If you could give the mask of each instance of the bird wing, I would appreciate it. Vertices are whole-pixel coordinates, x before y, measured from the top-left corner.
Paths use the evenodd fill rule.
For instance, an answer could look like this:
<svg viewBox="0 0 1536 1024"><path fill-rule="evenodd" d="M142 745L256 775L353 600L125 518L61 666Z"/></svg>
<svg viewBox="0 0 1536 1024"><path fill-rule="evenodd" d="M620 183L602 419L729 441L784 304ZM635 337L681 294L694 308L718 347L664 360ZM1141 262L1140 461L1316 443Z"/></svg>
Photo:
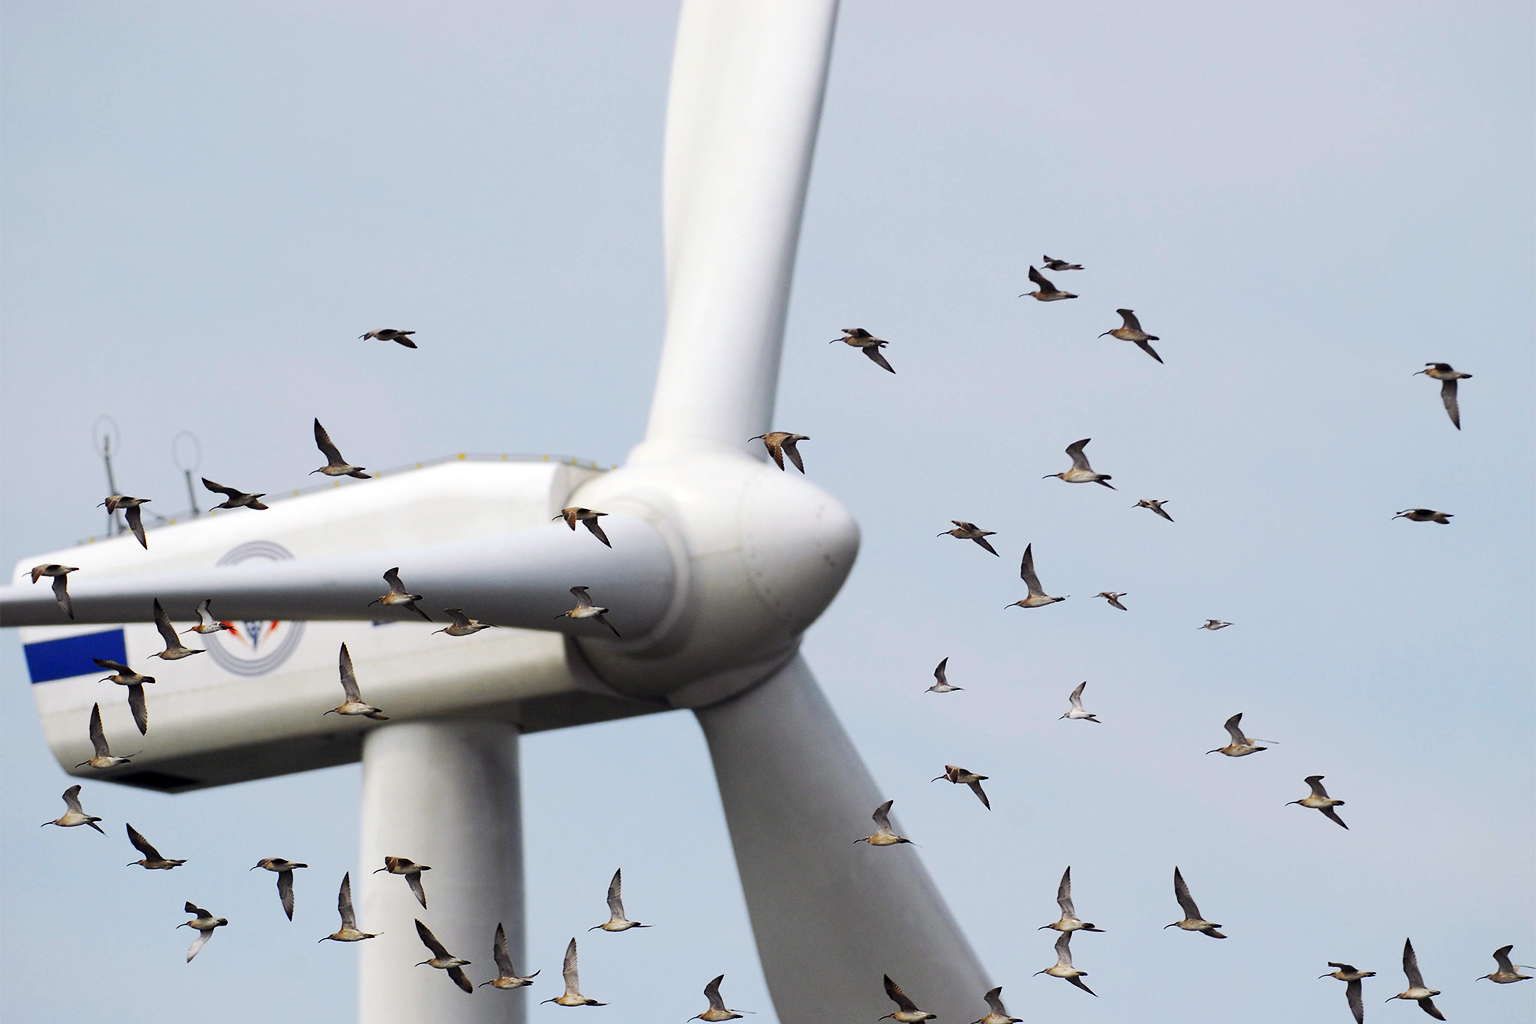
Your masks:
<svg viewBox="0 0 1536 1024"><path fill-rule="evenodd" d="M142 522L142 510L137 504L127 508L125 515L126 522L130 530L141 545L147 550L147 540Z"/></svg>
<svg viewBox="0 0 1536 1024"><path fill-rule="evenodd" d="M1357 1024L1363 1024L1363 1012L1362 983L1360 979L1348 981L1346 989L1346 998L1351 1011Z"/></svg>
<svg viewBox="0 0 1536 1024"><path fill-rule="evenodd" d="M234 488L228 487L214 482L207 478L202 478L202 482L206 489L212 492L223 494L228 498L236 498L242 496L242 492Z"/></svg>
<svg viewBox="0 0 1536 1024"><path fill-rule="evenodd" d="M409 888L423 908L427 909L427 900L425 894L420 872L412 872L407 874L406 879Z"/></svg>
<svg viewBox="0 0 1536 1024"><path fill-rule="evenodd" d="M467 993L473 993L474 989L474 985L460 966L449 967L446 973L451 980L462 990Z"/></svg>
<svg viewBox="0 0 1536 1024"><path fill-rule="evenodd" d="M1347 830L1348 826L1342 820L1333 806L1328 806L1319 809L1325 816Z"/></svg>
<svg viewBox="0 0 1536 1024"><path fill-rule="evenodd" d="M346 465L345 460L317 417L314 421L314 436L318 449L327 457L329 465Z"/></svg>
<svg viewBox="0 0 1536 1024"><path fill-rule="evenodd" d="M997 557L998 553L984 537L974 537L973 539L976 543L987 551Z"/></svg>
<svg viewBox="0 0 1536 1024"><path fill-rule="evenodd" d="M90 719L89 732L94 751L94 756L101 757L111 757L110 750L104 734L99 704L94 704Z"/></svg>
<svg viewBox="0 0 1536 1024"><path fill-rule="evenodd" d="M1122 317L1123 323L1123 327L1138 332L1143 332L1138 319L1135 315L1133 310L1122 308L1115 311Z"/></svg>
<svg viewBox="0 0 1536 1024"><path fill-rule="evenodd" d="M78 783L64 791L62 797L66 804L68 810L77 814L83 814L83 809L79 798L79 794L82 787Z"/></svg>
<svg viewBox="0 0 1536 1024"><path fill-rule="evenodd" d="M1230 717L1224 724L1224 728L1229 734L1234 744L1241 745L1248 745L1248 741L1240 727L1240 721L1242 717L1242 713L1238 713Z"/></svg>
<svg viewBox="0 0 1536 1024"><path fill-rule="evenodd" d="M1460 430L1459 413L1457 394L1457 380L1453 378L1442 381L1441 394L1443 404L1453 424Z"/></svg>
<svg viewBox="0 0 1536 1024"><path fill-rule="evenodd" d="M933 672L934 676L937 683L947 685L946 670L948 658L944 657Z"/></svg>
<svg viewBox="0 0 1536 1024"><path fill-rule="evenodd" d="M462 609L446 609L445 613L451 617L452 621L452 626L456 628L465 628L471 625L469 617L464 613Z"/></svg>
<svg viewBox="0 0 1536 1024"><path fill-rule="evenodd" d="M186 960L190 962L210 939L213 933L213 929L199 930L189 947Z"/></svg>
<svg viewBox="0 0 1536 1024"><path fill-rule="evenodd" d="M1073 468L1085 471L1092 472L1091 467L1084 451L1085 447L1092 439L1086 438L1072 443L1066 450L1073 463Z"/></svg>
<svg viewBox="0 0 1536 1024"><path fill-rule="evenodd" d="M1174 888L1176 899L1188 920L1203 920L1197 907L1191 896L1187 885L1182 877L1180 870L1176 866L1174 874Z"/></svg>
<svg viewBox="0 0 1536 1024"><path fill-rule="evenodd" d="M199 620L199 624L204 626L213 625L215 621L211 613L211 599L205 599L197 605L197 613Z"/></svg>
<svg viewBox="0 0 1536 1024"><path fill-rule="evenodd" d="M1097 996L1079 977L1074 976L1067 979L1072 985L1086 992L1091 995Z"/></svg>
<svg viewBox="0 0 1536 1024"><path fill-rule="evenodd" d="M853 338L869 338L873 335L865 329L860 327L849 329L844 329L844 333Z"/></svg>
<svg viewBox="0 0 1536 1024"><path fill-rule="evenodd" d="M1146 340L1137 340L1135 343L1138 347L1161 364L1164 362L1158 354Z"/></svg>
<svg viewBox="0 0 1536 1024"><path fill-rule="evenodd" d="M418 935L426 947L432 952L434 957L440 959L451 959L452 955L420 919L416 919L415 924Z"/></svg>
<svg viewBox="0 0 1536 1024"><path fill-rule="evenodd" d="M1444 1021L1445 1019L1443 1015L1433 1003L1432 998L1425 998L1418 1001L1421 1009L1432 1017L1438 1020Z"/></svg>
<svg viewBox="0 0 1536 1024"><path fill-rule="evenodd" d="M386 571L382 577L389 585L391 594L404 594L407 592L399 576L399 568L395 567Z"/></svg>
<svg viewBox="0 0 1536 1024"><path fill-rule="evenodd" d="M765 435L762 439L768 452L780 470L784 469L783 455L780 444L775 441L770 441Z"/></svg>
<svg viewBox="0 0 1536 1024"><path fill-rule="evenodd" d="M73 619L72 600L67 590L67 574L59 574L54 576L51 586L52 591L56 599L69 618Z"/></svg>
<svg viewBox="0 0 1536 1024"><path fill-rule="evenodd" d="M342 924L342 930L356 930L356 921L352 898L350 882L350 872L345 873L338 892L338 910Z"/></svg>
<svg viewBox="0 0 1536 1024"><path fill-rule="evenodd" d="M895 373L893 368L876 346L871 345L863 349L865 355L872 361L884 369L890 372Z"/></svg>
<svg viewBox="0 0 1536 1024"><path fill-rule="evenodd" d="M156 628L165 642L168 651L178 649L182 647L179 641L179 636L159 601L155 599L153 603L154 620Z"/></svg>
<svg viewBox="0 0 1536 1024"><path fill-rule="evenodd" d="M711 1010L725 1011L726 1007L719 991L724 975L716 977L705 986L703 993L709 1002Z"/></svg>
<svg viewBox="0 0 1536 1024"><path fill-rule="evenodd" d="M277 888L283 908L287 917L291 921L293 917L295 902L293 884L293 870L285 870L278 873Z"/></svg>
<svg viewBox="0 0 1536 1024"><path fill-rule="evenodd" d="M573 936L569 943L564 958L562 971L568 992L579 992L577 947L576 940Z"/></svg>
<svg viewBox="0 0 1536 1024"><path fill-rule="evenodd" d="M989 1007L992 1014L1006 1017L1008 1014L1000 998L1001 985L990 990L984 995L984 999Z"/></svg>
<svg viewBox="0 0 1536 1024"><path fill-rule="evenodd" d="M1325 799L1329 798L1327 793L1321 783L1323 776L1308 776L1304 781L1311 787L1311 795Z"/></svg>
<svg viewBox="0 0 1536 1024"><path fill-rule="evenodd" d="M887 800L876 808L872 815L872 819L877 827L877 831L889 832L891 828L889 817L890 809L894 800Z"/></svg>
<svg viewBox="0 0 1536 1024"><path fill-rule="evenodd" d="M1417 961L1415 952L1411 944L1411 938L1405 941L1402 959L1403 970L1411 988L1420 988L1424 987L1421 973Z"/></svg>
<svg viewBox="0 0 1536 1024"><path fill-rule="evenodd" d="M1026 550L1022 556L1020 574L1022 579L1026 584L1030 595L1044 596L1044 592L1034 568L1034 562L1032 552L1032 544L1026 546Z"/></svg>
<svg viewBox="0 0 1536 1024"><path fill-rule="evenodd" d="M163 859L157 850L130 824L125 823L127 836L131 844L148 859L153 860ZM197 908L188 903L187 908L188 913L197 912Z"/></svg>
<svg viewBox="0 0 1536 1024"><path fill-rule="evenodd" d="M508 951L506 934L503 926L499 921L495 934L493 949L493 956L501 977L515 977L515 970Z"/></svg>
<svg viewBox="0 0 1536 1024"><path fill-rule="evenodd" d="M780 446L783 451L798 470L803 474L804 470L802 458L797 449L798 438L791 438L782 442Z"/></svg>
<svg viewBox="0 0 1536 1024"><path fill-rule="evenodd" d="M1056 900L1064 916L1071 918L1076 917L1071 894L1071 886L1070 865L1065 870L1059 884Z"/></svg>
<svg viewBox="0 0 1536 1024"><path fill-rule="evenodd" d="M1070 948L1072 933L1071 931L1061 933L1054 945L1059 965L1069 967L1073 966Z"/></svg>
<svg viewBox="0 0 1536 1024"><path fill-rule="evenodd" d="M1513 944L1501 947L1492 954L1500 971L1507 973L1514 973L1514 967L1512 963L1511 953ZM79 807L78 802L72 802L71 808L78 811ZM78 792L79 786L73 788Z"/></svg>
<svg viewBox="0 0 1536 1024"><path fill-rule="evenodd" d="M594 606L588 594L588 587L584 586L576 586L570 588L570 592L576 599L578 608L585 608Z"/></svg>
<svg viewBox="0 0 1536 1024"><path fill-rule="evenodd" d="M904 992L899 985L888 975L883 976L885 992L890 999L895 1002L900 1010L906 1012L921 1012L916 1005Z"/></svg>
<svg viewBox="0 0 1536 1024"><path fill-rule="evenodd" d="M339 660L339 672L340 680L346 699L353 702L361 702L360 690L354 672L352 660L345 642L340 645Z"/></svg>
<svg viewBox="0 0 1536 1024"><path fill-rule="evenodd" d="M610 542L600 524L596 518L585 519L585 524L588 530L599 540L607 546L612 547Z"/></svg>
<svg viewBox="0 0 1536 1024"><path fill-rule="evenodd" d="M616 637L622 638L622 636L619 632L606 618L603 614L598 614L596 617L598 621L611 630Z"/></svg>
<svg viewBox="0 0 1536 1024"><path fill-rule="evenodd" d="M1044 291L1056 291L1055 286L1050 283L1035 267L1030 266L1028 272L1028 280L1040 287L1039 288Z"/></svg>
<svg viewBox="0 0 1536 1024"><path fill-rule="evenodd" d="M1069 700L1073 708L1080 710L1082 709L1082 695L1087 684L1085 680L1073 690L1069 696Z"/></svg>
<svg viewBox="0 0 1536 1024"><path fill-rule="evenodd" d="M967 784L972 791L976 794L985 807L989 810L991 809L989 799L985 793L979 781L972 781Z"/></svg>
<svg viewBox="0 0 1536 1024"><path fill-rule="evenodd" d="M612 914L619 919L624 919L624 911L622 901L622 869L617 869L611 880L607 892L607 904Z"/></svg>
<svg viewBox="0 0 1536 1024"><path fill-rule="evenodd" d="M116 673L133 675L133 671L129 666L111 659L93 658L92 660L101 668L108 669Z"/></svg>
<svg viewBox="0 0 1536 1024"><path fill-rule="evenodd" d="M133 684L128 686L128 702L134 722L142 735L147 735L147 724L148 720L146 695L142 684Z"/></svg>

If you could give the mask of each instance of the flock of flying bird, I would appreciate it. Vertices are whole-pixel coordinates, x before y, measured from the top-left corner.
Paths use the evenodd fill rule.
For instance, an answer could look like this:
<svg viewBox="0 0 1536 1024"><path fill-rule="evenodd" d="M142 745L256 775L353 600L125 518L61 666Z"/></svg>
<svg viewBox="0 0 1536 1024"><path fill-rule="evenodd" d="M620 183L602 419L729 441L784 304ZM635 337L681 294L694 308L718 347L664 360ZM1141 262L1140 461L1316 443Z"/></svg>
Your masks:
<svg viewBox="0 0 1536 1024"><path fill-rule="evenodd" d="M1056 894L1060 918L1040 928L1056 931L1056 963L1036 973L1062 979L1093 996L1071 958L1073 933L1104 931L1075 915L1070 866L1063 873ZM147 735L149 718L144 686L156 680L112 659L95 659L110 674L102 679L126 687L132 719L141 734ZM339 650L338 669L344 700L320 713L388 720L382 710L365 702L345 642ZM452 954L419 917L414 927L430 956L416 965L441 969L461 990L472 994L476 987L463 969L472 962ZM1203 918L1178 867L1173 868L1173 888L1183 918L1166 926L1223 940L1222 925ZM512 990L532 985L539 971L519 976L509 955L504 927L498 923L491 952L499 974L479 985ZM1424 984L1410 940L1404 945L1402 965L1409 987L1391 999L1416 1001L1432 1018L1444 1019L1432 998L1440 993ZM348 463L317 418L313 425L315 443L328 462L310 474L368 479L366 468ZM1071 468L1045 477L1115 489L1110 475L1094 471L1086 455L1087 437L1066 447ZM88 728L94 755L75 767L109 770L132 759L110 753L99 703L93 705ZM348 873L342 878L338 894L339 929L318 941L357 942L377 936L358 929ZM809 437L781 430L756 436L781 471L787 460L804 474L803 460L797 446ZM266 856L251 867L276 873L280 905L290 921L294 913L294 872L307 864ZM567 945L563 965L565 992L546 1001L562 1006L605 1006L580 992L575 937ZM1028 596L1006 607L1039 608L1067 599L1047 594L1037 577L1031 543L1025 549L1019 570ZM1430 363L1419 372L1442 382L1441 397L1452 423L1460 430L1457 381L1471 377L1444 363ZM205 652L185 645L157 599L152 614L166 648L152 656L170 663ZM185 956L189 963L227 920L187 901L184 909L193 919L181 923L197 933ZM402 876L424 911L428 903L421 875L432 868L402 856L387 856L379 871ZM1346 982L1346 999L1356 1021L1363 1022L1362 981L1376 973L1329 961L1334 970L1322 976ZM417 604L424 596L410 592L394 567L382 574L389 591L370 602L409 610L432 622ZM589 930L620 932L649 926L627 918L622 901L622 871L615 871L608 890L609 920ZM1223 723L1231 743L1207 752L1239 758L1265 750L1269 741L1251 739L1243 732L1240 712ZM911 1024L933 1019L887 975L883 987L897 1009L881 1018ZM123 511L128 530L148 549L140 508L151 499L114 494L101 503L110 512ZM862 351L876 366L896 372L881 351L890 343L861 328L845 328L839 340ZM1345 802L1328 796L1319 774L1305 778L1311 792L1292 803L1318 811L1347 830L1336 809ZM61 610L74 619L66 578L78 568L46 563L30 570L33 584L48 576ZM65 814L43 825L100 829L101 818L84 813L77 784L64 791ZM911 842L893 831L889 816L893 801L888 799L873 812L874 833L854 841L884 848ZM1159 362L1163 362L1131 309L1121 308L1122 326L1100 334L1131 342ZM202 478L206 489L225 497L215 508L265 510L264 493L245 492ZM162 856L131 824L126 824L128 840L143 856L129 865L168 871L186 862ZM620 635L584 586L573 586L574 607L555 616L592 620ZM601 511L572 506L556 516L574 530L583 525L597 541L612 547L600 524ZM992 806L981 784L989 777L949 764L936 779L967 786L989 811ZM740 1018L720 996L721 974L703 989L710 1006L693 1019L713 1022ZM1494 951L1497 970L1482 977L1503 985L1530 979L1510 959L1511 945ZM437 632L460 638L494 626L454 608L445 610L452 623ZM1027 273L1036 290L1024 294L1044 303L1079 297L1056 287L1032 265ZM938 534L972 542L998 556L987 538L996 534L968 522L953 519L954 528ZM983 994L989 1011L973 1024L1018 1024L1003 1008L1000 985ZM198 606L199 622L183 632L207 635L234 628L214 616L207 599ZM1083 705L1084 681L1072 691L1062 719L1100 723ZM380 329L360 336L417 349L410 330ZM1447 524L1451 514L1429 509L1406 509L1393 518ZM933 693L959 692L946 678L947 657L934 670ZM1141 499L1136 504L1173 523L1164 499ZM1083 266L1046 256L1042 265L1054 273L1081 270ZM1122 612L1124 592L1105 590L1095 595ZM1210 618L1199 628L1216 631L1232 623Z"/></svg>

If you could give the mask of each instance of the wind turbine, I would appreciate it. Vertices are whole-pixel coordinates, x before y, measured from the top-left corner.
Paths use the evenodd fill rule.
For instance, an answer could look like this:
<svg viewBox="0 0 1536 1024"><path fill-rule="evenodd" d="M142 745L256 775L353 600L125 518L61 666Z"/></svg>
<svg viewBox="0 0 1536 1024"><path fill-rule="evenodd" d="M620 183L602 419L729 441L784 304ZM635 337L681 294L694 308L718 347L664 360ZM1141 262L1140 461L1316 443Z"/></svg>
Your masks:
<svg viewBox="0 0 1536 1024"><path fill-rule="evenodd" d="M129 536L25 559L0 595L0 623L21 627L45 736L62 766L87 753L86 714L100 696L92 656L141 662L158 644L149 622L155 598L179 621L211 597L215 616L245 628L208 637L210 654L165 670L150 699L151 727L131 765L94 777L175 792L362 760L361 862L365 869L396 853L433 865L431 908L466 934L489 934L502 921L514 961L525 963L517 751L520 733L686 707L696 715L709 747L760 955L779 1019L796 1023L885 1012L880 976L892 974L946 1020L967 1011L990 984L911 847L873 851L852 843L887 794L876 786L797 651L801 635L833 599L855 560L859 532L847 509L806 477L772 468L744 442L770 429L788 294L835 22L836 0L683 0L666 123L664 190L667 326L647 432L622 467L602 474L566 462L460 459L277 501L265 512L238 511L155 530L147 553ZM359 950L362 1022L521 1020L522 1000L471 999L408 965L420 951L406 929L394 925ZM454 607L504 627L451 646L404 610L369 606L390 566L435 609ZM389 713L386 723L321 715L338 698L336 656L347 640L366 699ZM410 894L387 875L362 874L359 921L408 920ZM75 619L68 625L49 590L21 583L26 568L49 560L80 566L70 583ZM549 518L573 504L603 511L612 549ZM590 621L560 617L574 585L588 586L623 638ZM116 702L104 708L108 734L127 739L127 711ZM417 623L375 629L369 619Z"/></svg>

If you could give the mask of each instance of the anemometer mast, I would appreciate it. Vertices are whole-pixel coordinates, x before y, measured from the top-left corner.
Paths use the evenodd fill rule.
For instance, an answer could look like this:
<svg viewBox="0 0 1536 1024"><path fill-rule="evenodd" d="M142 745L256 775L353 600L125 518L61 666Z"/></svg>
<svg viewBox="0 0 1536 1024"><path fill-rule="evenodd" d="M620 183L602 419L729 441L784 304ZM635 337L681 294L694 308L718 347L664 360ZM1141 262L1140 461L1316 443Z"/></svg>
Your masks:
<svg viewBox="0 0 1536 1024"><path fill-rule="evenodd" d="M834 598L856 558L859 530L846 509L820 486L750 455L745 439L771 429L786 305L834 27L836 0L683 0L667 115L664 196L668 319L647 434L622 467L602 474L560 461L459 459L276 501L268 512L235 511L152 531L147 554L130 536L27 559L0 594L0 621L23 630L43 730L61 766L88 754L85 717L100 698L92 656L139 662L159 647L149 617L154 598L181 621L204 599L235 630L208 636L208 654L160 674L142 755L99 779L177 791L361 760L363 765L360 923L396 922L360 946L362 1024L523 1021L526 997L463 993L429 972L404 969L420 951L406 926L416 907L406 888L370 873L387 853L434 865L432 915L486 942L501 922L515 963L525 964L517 746L522 733L682 708L693 710L707 739L760 955L780 1021L824 1021L829 1005L872 1020L886 1010L880 975L896 975L944 1019L964 1018L988 986L978 962L911 847L877 851L851 844L884 799L798 652L800 637ZM459 640L437 635L404 610L371 605L392 565L433 614L452 606L504 627ZM366 698L389 713L388 723L321 715L337 699L336 650L347 641ZM49 592L22 582L30 565L52 560L81 567L70 579L76 620L67 622ZM611 549L550 519L573 504L603 511ZM592 621L562 618L572 585L588 586L623 638ZM127 709L104 706L107 734L126 738Z"/></svg>

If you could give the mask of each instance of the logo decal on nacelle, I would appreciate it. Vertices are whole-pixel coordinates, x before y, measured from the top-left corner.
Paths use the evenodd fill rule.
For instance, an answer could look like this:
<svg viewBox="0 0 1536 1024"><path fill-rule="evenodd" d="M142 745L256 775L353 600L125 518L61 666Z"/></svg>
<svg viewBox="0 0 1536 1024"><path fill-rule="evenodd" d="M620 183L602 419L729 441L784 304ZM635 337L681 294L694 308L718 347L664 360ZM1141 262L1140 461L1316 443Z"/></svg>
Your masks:
<svg viewBox="0 0 1536 1024"><path fill-rule="evenodd" d="M207 648L214 662L231 674L248 677L268 674L285 662L300 642L306 625L302 622L269 620L259 621L225 622L229 629L208 636ZM270 541L259 540L244 543L229 551L215 563L219 566L234 565L251 560L280 561L293 559L293 554L281 545Z"/></svg>

